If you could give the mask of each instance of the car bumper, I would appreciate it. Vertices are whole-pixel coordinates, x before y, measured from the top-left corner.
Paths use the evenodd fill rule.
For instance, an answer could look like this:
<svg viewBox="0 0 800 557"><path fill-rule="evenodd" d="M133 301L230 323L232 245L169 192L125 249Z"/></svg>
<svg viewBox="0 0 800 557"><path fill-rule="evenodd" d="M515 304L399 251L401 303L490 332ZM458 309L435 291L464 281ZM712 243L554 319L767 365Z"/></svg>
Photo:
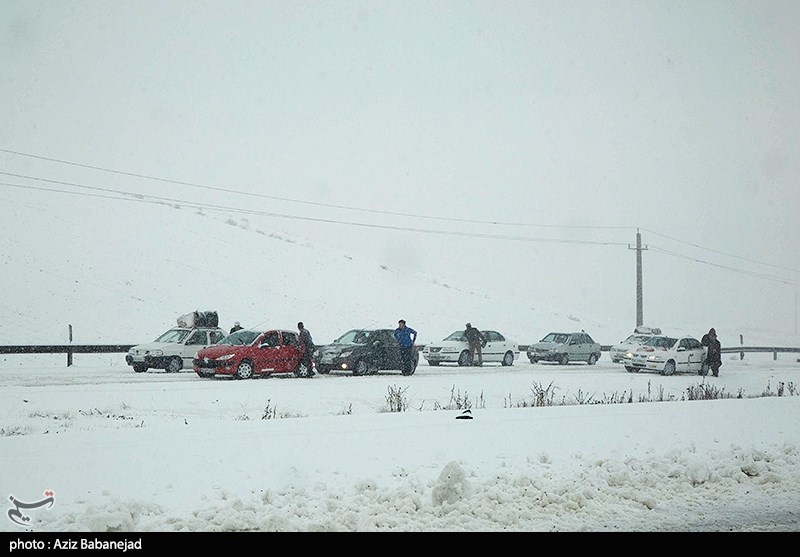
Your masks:
<svg viewBox="0 0 800 557"><path fill-rule="evenodd" d="M203 360L193 359L193 366L194 370L198 375L208 377L218 375L234 375L238 366L238 362L230 360L223 361L213 360Z"/></svg>
<svg viewBox="0 0 800 557"><path fill-rule="evenodd" d="M527 352L528 360L547 361L558 361L561 355L560 353L548 352Z"/></svg>
<svg viewBox="0 0 800 557"><path fill-rule="evenodd" d="M452 353L448 352L424 353L423 351L423 356L425 360L429 363L439 363L443 362L450 363L457 363L459 359L459 353L456 352Z"/></svg>
<svg viewBox="0 0 800 557"><path fill-rule="evenodd" d="M138 355L127 354L125 358L128 365L144 365L149 368L166 368L169 357L164 356Z"/></svg>

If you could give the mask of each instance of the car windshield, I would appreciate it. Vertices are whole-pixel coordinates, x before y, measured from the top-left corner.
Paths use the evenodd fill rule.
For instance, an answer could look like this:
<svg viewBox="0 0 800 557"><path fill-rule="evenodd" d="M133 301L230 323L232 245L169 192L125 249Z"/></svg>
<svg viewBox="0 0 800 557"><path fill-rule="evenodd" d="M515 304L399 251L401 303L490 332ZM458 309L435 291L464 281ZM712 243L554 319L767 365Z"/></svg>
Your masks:
<svg viewBox="0 0 800 557"><path fill-rule="evenodd" d="M229 345L251 345L262 332L261 331L245 330L241 330L233 333L221 340L218 344Z"/></svg>
<svg viewBox="0 0 800 557"><path fill-rule="evenodd" d="M334 340L334 343L341 344L366 344L370 337L371 331L360 329L356 330L351 330Z"/></svg>
<svg viewBox="0 0 800 557"><path fill-rule="evenodd" d="M567 342L568 335L560 333L550 333L544 337L540 342L554 342L559 344L563 344Z"/></svg>
<svg viewBox="0 0 800 557"><path fill-rule="evenodd" d="M154 342L173 343L182 343L185 338L186 338L190 331L189 329L172 329L159 336Z"/></svg>
<svg viewBox="0 0 800 557"><path fill-rule="evenodd" d="M645 346L664 349L671 349L676 343L678 339L669 337L657 336L649 339L644 345Z"/></svg>
<svg viewBox="0 0 800 557"><path fill-rule="evenodd" d="M465 331L455 331L446 337L444 340L449 341L466 341L466 338Z"/></svg>
<svg viewBox="0 0 800 557"><path fill-rule="evenodd" d="M623 341L624 344L641 344L647 341L651 337L647 335L632 334Z"/></svg>

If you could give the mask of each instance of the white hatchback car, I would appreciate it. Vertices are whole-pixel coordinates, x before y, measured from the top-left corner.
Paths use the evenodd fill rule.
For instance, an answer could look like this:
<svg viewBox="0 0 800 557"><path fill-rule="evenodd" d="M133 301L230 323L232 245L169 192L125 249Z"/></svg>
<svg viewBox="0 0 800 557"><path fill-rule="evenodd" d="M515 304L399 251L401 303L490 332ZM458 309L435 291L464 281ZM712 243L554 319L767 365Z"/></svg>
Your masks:
<svg viewBox="0 0 800 557"><path fill-rule="evenodd" d="M218 327L206 328L175 327L162 334L153 342L132 347L125 356L126 363L131 366L135 372L140 373L152 368L164 369L168 372L177 372L183 369L193 370L193 360L201 348L214 344L223 339L226 335L225 331Z"/></svg>
<svg viewBox="0 0 800 557"><path fill-rule="evenodd" d="M454 332L441 341L429 344L425 346L422 353L429 365L436 366L442 363L456 363L460 366L468 366L472 365L469 353L469 347L464 330ZM519 351L518 343L507 338L497 331L481 330L487 342L482 348L482 363L493 362L500 363L504 366L511 366Z"/></svg>
<svg viewBox="0 0 800 557"><path fill-rule="evenodd" d="M627 371L631 372L646 371L656 371L663 375L672 375L677 372L695 372L701 375L707 375L708 367L705 362L706 348L695 338L688 336L677 338L659 335L651 338L642 345L626 353L623 363Z"/></svg>

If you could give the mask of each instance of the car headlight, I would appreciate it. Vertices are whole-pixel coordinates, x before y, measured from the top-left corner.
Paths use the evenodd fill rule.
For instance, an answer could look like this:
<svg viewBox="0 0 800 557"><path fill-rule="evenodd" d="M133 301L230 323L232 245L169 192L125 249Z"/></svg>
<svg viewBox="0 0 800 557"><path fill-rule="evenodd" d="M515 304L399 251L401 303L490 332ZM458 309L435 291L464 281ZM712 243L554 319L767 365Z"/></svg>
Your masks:
<svg viewBox="0 0 800 557"><path fill-rule="evenodd" d="M219 361L226 361L232 359L234 356L234 354L226 354L217 358L215 358Z"/></svg>
<svg viewBox="0 0 800 557"><path fill-rule="evenodd" d="M163 351L159 349L157 349L150 352L151 357L152 356L161 356L163 355Z"/></svg>
<svg viewBox="0 0 800 557"><path fill-rule="evenodd" d="M342 357L349 357L353 352L354 351L351 350L347 351L341 352L339 356Z"/></svg>
<svg viewBox="0 0 800 557"><path fill-rule="evenodd" d="M624 356L627 358L632 358L633 356L632 352L631 351L627 351Z"/></svg>

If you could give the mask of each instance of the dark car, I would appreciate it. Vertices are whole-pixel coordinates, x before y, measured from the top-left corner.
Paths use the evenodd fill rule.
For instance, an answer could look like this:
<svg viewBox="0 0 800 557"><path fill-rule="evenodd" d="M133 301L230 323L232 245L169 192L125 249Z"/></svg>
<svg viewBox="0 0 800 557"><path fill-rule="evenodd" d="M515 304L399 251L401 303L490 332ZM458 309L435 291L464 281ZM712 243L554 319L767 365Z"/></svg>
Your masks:
<svg viewBox="0 0 800 557"><path fill-rule="evenodd" d="M292 373L298 377L312 377L312 370L301 359L298 335L295 331L275 329L264 332L255 330L240 330L229 335L216 344L200 350L193 361L195 371L199 377L231 376L237 379L247 379L253 377L284 373Z"/></svg>
<svg viewBox="0 0 800 557"><path fill-rule="evenodd" d="M415 372L419 359L419 354L417 350L413 350L413 362L411 371L403 371L400 347L394 335L394 329L354 329L345 333L330 344L319 346L314 354L318 373L326 374L332 371L348 371L357 376L375 374L383 370L399 370L405 375L411 375Z"/></svg>

